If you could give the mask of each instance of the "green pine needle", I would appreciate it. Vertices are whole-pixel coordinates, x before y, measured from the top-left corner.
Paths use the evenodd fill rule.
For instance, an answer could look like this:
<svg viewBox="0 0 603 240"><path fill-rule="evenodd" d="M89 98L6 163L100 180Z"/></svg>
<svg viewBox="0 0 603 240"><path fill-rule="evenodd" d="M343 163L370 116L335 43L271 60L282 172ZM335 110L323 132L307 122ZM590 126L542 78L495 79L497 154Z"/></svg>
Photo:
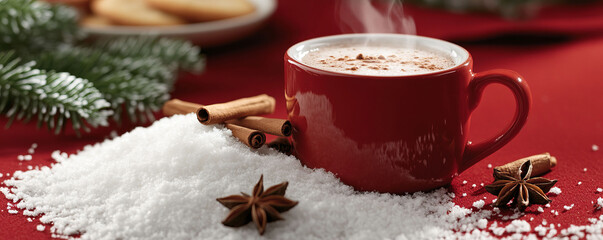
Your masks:
<svg viewBox="0 0 603 240"><path fill-rule="evenodd" d="M102 98L102 94L88 81L66 73L58 73L51 71L45 71L33 68L36 62L28 62L24 63L12 52L0 52L0 112L11 119L10 123L13 119L28 121L33 117L37 117L39 126L45 123L49 129L54 129L57 134L63 129L67 120L71 120L73 128L77 131L81 129L88 130L83 120L94 127L107 124L107 118L111 113L107 108L110 104Z"/></svg>
<svg viewBox="0 0 603 240"><path fill-rule="evenodd" d="M114 119L121 123L124 107L131 122L153 120L152 112L160 109L163 103L169 99L168 91L172 88L175 77L175 69L168 68L160 62L151 58L147 59L123 58L112 56L100 50L80 47L68 47L41 54L36 56L37 63L36 67L42 69L62 71L87 79L102 93L104 98L110 102L115 114Z"/></svg>
<svg viewBox="0 0 603 240"><path fill-rule="evenodd" d="M78 27L76 11L66 6L56 5L34 0L0 0L0 114L4 114L12 120L16 119L27 121L36 116L39 125L44 124L58 132L62 130L66 121L70 119L75 129L86 128L84 121L93 126L105 124L107 116L111 114L118 123L123 121L126 114L132 122L153 120L153 112L159 110L164 102L168 100L179 70L200 73L205 65L199 48L184 40L140 36L134 37L111 38L97 41L88 46L79 46L76 41L81 38Z"/></svg>
<svg viewBox="0 0 603 240"><path fill-rule="evenodd" d="M58 45L72 42L79 37L77 21L78 15L76 11L68 7L60 5L52 5L42 1L28 0L0 0L0 50L37 51L54 48Z"/></svg>
<svg viewBox="0 0 603 240"><path fill-rule="evenodd" d="M106 39L102 39L96 42L95 46L111 54L116 56L136 58L154 58L159 60L166 65L171 65L175 64L179 68L194 73L199 73L203 70L204 62L200 54L200 48L191 44L190 42L182 40L144 36L137 36L135 37L127 37Z"/></svg>

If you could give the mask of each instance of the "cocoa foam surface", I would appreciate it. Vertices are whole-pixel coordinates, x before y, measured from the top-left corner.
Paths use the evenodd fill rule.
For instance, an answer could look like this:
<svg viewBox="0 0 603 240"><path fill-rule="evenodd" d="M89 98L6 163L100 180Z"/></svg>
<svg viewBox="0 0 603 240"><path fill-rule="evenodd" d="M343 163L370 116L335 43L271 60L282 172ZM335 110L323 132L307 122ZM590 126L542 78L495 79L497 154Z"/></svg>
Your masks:
<svg viewBox="0 0 603 240"><path fill-rule="evenodd" d="M407 75L419 74L433 72L449 68L455 65L453 61L447 57L431 52L417 49L374 46L331 46L313 50L302 58L302 62L310 66L321 69L334 72L364 75L386 76Z"/></svg>

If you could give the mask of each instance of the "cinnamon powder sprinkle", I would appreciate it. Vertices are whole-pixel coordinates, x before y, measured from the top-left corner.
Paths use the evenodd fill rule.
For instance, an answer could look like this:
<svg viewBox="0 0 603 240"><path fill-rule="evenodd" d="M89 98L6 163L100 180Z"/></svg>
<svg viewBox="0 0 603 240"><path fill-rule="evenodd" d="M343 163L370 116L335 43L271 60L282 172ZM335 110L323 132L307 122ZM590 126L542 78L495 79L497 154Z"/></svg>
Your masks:
<svg viewBox="0 0 603 240"><path fill-rule="evenodd" d="M323 59L316 59L317 64L324 65L325 67L338 68L341 70L356 71L362 72L363 70L378 71L390 71L393 69L398 69L399 65L404 65L400 71L401 72L414 72L435 71L444 69L448 67L448 65L439 64L440 59L433 56L422 56L414 55L420 53L416 51L401 54L392 54L388 55L368 52L359 52L363 50L357 49L359 53L351 58L348 56L337 56L336 54L324 56ZM372 56L369 54L375 54Z"/></svg>

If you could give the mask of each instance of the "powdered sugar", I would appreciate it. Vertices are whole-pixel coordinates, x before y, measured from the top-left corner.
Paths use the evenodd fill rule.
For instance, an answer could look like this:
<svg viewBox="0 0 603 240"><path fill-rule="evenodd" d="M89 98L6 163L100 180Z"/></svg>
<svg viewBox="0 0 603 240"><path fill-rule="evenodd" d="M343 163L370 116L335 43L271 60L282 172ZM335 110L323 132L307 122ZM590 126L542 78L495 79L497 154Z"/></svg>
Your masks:
<svg viewBox="0 0 603 240"><path fill-rule="evenodd" d="M564 206L564 210L567 211L571 210L574 206L574 204L572 204L568 206Z"/></svg>
<svg viewBox="0 0 603 240"><path fill-rule="evenodd" d="M31 161L33 159L32 155L18 155L17 158L17 160L22 161Z"/></svg>
<svg viewBox="0 0 603 240"><path fill-rule="evenodd" d="M341 183L331 174L321 170L313 170L302 166L298 160L264 147L256 151L250 149L231 136L228 130L220 126L205 126L198 123L194 114L158 120L149 128L138 128L117 138L92 146L85 147L83 151L64 159L61 153L52 153L62 161L52 166L15 174L16 178L4 182L13 188L14 194L4 188L5 197L21 201L16 207L32 211L34 215L44 214L38 219L43 223L53 224L51 233L63 235L82 233L81 239L130 239L134 238L189 239L260 238L252 224L236 229L225 227L220 222L229 212L214 199L241 192L250 192L253 185L263 173L266 186L289 180L287 197L300 202L298 206L281 215L287 220L270 223L265 238L296 239L305 236L327 239L401 238L414 239L435 238L452 235L476 234L482 236L487 233L467 232L477 228L478 220L490 218L491 212L486 210L476 212L455 205L446 189L439 189L432 192L401 195L355 192L352 188Z"/></svg>
<svg viewBox="0 0 603 240"><path fill-rule="evenodd" d="M531 227L529 223L523 220L513 220L510 224L505 227L507 233L520 233L529 232L531 231Z"/></svg>
<svg viewBox="0 0 603 240"><path fill-rule="evenodd" d="M39 216L42 223L52 224L50 231L54 237L64 238L66 234L81 233L81 239L242 239L260 238L252 224L236 229L225 227L220 223L229 211L214 199L241 192L250 192L253 185L263 172L266 186L289 180L287 197L300 202L298 206L281 215L287 220L268 224L265 239L435 239L444 238L487 239L509 233L529 237L530 223L521 219L524 214L520 212L500 218L504 221L514 219L508 226L496 221L488 222L492 215L502 211L497 208L490 209L481 198L473 203L474 210L458 206L453 203L454 194L443 188L429 192L400 195L372 193L360 193L341 183L330 173L303 167L295 157L283 155L265 147L258 150L251 150L232 137L227 129L220 126L205 126L198 123L194 114L161 119L148 128L138 128L112 140L86 147L80 153L69 156L56 150L51 156L59 162L50 167L44 167L24 172L14 172L13 179L4 181L12 189L0 187L0 191L13 203L8 206L20 208L25 216ZM567 236L582 234L600 234L601 218L589 226L567 229ZM544 225L535 232L552 237L558 233L556 229ZM9 213L16 214L20 211L10 209Z"/></svg>
<svg viewBox="0 0 603 240"><path fill-rule="evenodd" d="M485 203L485 201L483 200L479 200L475 202L474 202L472 206L478 209L480 209L484 207Z"/></svg>
<svg viewBox="0 0 603 240"><path fill-rule="evenodd" d="M553 194L557 195L561 194L562 191L561 190L559 187L552 187L549 192Z"/></svg>

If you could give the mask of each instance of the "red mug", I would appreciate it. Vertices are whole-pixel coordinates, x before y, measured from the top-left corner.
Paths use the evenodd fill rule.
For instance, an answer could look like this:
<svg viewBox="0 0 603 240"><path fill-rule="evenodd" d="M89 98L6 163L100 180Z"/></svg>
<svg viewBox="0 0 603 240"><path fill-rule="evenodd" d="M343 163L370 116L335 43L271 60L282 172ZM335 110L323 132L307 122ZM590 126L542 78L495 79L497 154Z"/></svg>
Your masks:
<svg viewBox="0 0 603 240"><path fill-rule="evenodd" d="M473 61L468 51L458 45L437 39L410 35L394 34L346 34L311 39L294 45L285 53L285 89L288 117L294 127L292 138L296 155L304 165L313 168L322 168L333 173L344 183L353 186L356 190L396 193L424 191L447 185L458 174L499 149L515 137L526 122L531 103L531 95L528 85L518 73L508 70L494 70L478 73L472 71ZM380 76L358 75L322 70L303 63L301 59L307 53L332 44L362 44L423 49L447 56L455 63L454 67L427 73L397 76ZM471 114L478 104L485 87L492 83L499 83L509 88L515 96L517 106L513 121L507 128L489 140L479 143L473 143L467 139Z"/></svg>

